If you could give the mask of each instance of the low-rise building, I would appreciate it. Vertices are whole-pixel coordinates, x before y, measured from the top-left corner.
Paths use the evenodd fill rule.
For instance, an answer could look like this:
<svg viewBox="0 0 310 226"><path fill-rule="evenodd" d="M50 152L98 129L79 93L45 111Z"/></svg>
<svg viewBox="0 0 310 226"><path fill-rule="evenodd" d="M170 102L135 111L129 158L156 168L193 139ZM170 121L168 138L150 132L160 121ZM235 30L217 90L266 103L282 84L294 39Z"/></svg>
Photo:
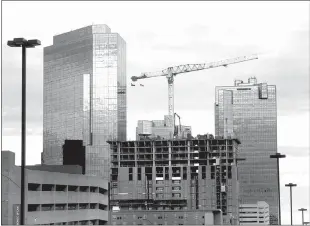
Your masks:
<svg viewBox="0 0 310 226"><path fill-rule="evenodd" d="M190 211L191 210L185 211L172 211L174 210L167 211L153 210L151 211L126 211L114 212L112 217L113 225L125 225L123 224L130 225L163 225L222 225L222 212L219 210L203 210L205 211L200 210Z"/></svg>
<svg viewBox="0 0 310 226"><path fill-rule="evenodd" d="M240 224L244 225L253 224L258 224L269 225L270 221L269 206L265 201L258 201L257 203L253 204L241 204L239 209L240 209L239 217L240 223Z"/></svg>
<svg viewBox="0 0 310 226"><path fill-rule="evenodd" d="M108 204L108 182L100 177L83 175L81 166L68 166L37 165L26 167L25 178L26 183L25 194L25 224L47 224L45 225L56 224L68 225L77 224L108 224L109 217ZM15 165L15 153L8 151L2 151L2 206L2 225L11 225L18 224L20 220L20 192L21 168Z"/></svg>

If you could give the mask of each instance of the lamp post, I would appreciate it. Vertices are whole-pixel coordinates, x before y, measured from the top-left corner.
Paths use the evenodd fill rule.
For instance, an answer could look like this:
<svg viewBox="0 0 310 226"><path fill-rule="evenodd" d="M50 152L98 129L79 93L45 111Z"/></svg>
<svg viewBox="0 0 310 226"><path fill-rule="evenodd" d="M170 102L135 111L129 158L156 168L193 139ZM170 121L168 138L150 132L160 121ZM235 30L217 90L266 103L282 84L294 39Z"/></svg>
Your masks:
<svg viewBox="0 0 310 226"><path fill-rule="evenodd" d="M292 208L292 187L296 187L297 185L298 184L288 183L290 184L285 184L286 187L290 187L290 203L291 217L291 225L293 225L293 221Z"/></svg>
<svg viewBox="0 0 310 226"><path fill-rule="evenodd" d="M23 38L15 38L11 41L7 41L7 45L11 47L22 47L22 94L21 125L21 204L20 221L21 225L25 225L25 167L26 147L26 48L33 48L36 46L41 45L41 41L37 40L38 39L31 40L27 40Z"/></svg>
<svg viewBox="0 0 310 226"><path fill-rule="evenodd" d="M279 153L275 153L277 154L270 155L270 158L274 158L277 159L277 169L278 185L278 200L279 210L279 214L278 215L279 217L278 222L280 226L281 224L281 208L280 193L280 178L279 167L280 169L279 164L279 159L281 158L285 158L286 156L287 155L283 155Z"/></svg>
<svg viewBox="0 0 310 226"><path fill-rule="evenodd" d="M307 209L303 208L297 210L302 212L302 225L304 225L304 211L307 211Z"/></svg>

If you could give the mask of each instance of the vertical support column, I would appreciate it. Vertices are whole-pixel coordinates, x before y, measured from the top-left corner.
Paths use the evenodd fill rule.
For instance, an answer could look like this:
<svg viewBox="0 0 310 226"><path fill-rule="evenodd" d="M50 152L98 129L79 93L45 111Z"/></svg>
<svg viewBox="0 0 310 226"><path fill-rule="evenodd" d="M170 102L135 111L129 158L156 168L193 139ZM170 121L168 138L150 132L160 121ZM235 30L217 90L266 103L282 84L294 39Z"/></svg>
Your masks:
<svg viewBox="0 0 310 226"><path fill-rule="evenodd" d="M120 169L120 165L121 159L120 152L121 146L120 148L121 143L120 142L116 142L117 146L118 161L118 166Z"/></svg>
<svg viewBox="0 0 310 226"><path fill-rule="evenodd" d="M155 151L156 153L155 141L151 141L152 147L153 162L153 169L155 169L155 167L156 163L155 165L156 158ZM155 171L155 176L156 174L156 169ZM155 177L156 179L156 176Z"/></svg>
<svg viewBox="0 0 310 226"><path fill-rule="evenodd" d="M188 160L187 158L188 162L188 166L189 166L188 168L190 168L190 151L191 147L190 145L190 141L187 141L187 152Z"/></svg>
<svg viewBox="0 0 310 226"><path fill-rule="evenodd" d="M138 142L134 141L134 147L135 151L134 149L135 155L135 166L138 167L138 156L137 151L138 153L137 149L138 151L137 147L137 143ZM142 175L142 170L141 172L141 177Z"/></svg>
<svg viewBox="0 0 310 226"><path fill-rule="evenodd" d="M168 147L168 153L169 163L169 167L171 167L171 154L172 150L171 152L172 146L172 141L167 141Z"/></svg>

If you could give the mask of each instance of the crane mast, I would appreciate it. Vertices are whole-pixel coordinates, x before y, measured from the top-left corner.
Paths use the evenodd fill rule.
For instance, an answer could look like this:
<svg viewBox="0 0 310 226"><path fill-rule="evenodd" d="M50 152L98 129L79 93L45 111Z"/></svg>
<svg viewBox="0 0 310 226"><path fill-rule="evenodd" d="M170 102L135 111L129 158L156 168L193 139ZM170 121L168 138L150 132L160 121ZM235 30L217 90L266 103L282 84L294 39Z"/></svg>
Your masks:
<svg viewBox="0 0 310 226"><path fill-rule="evenodd" d="M184 73L191 72L219 67L223 66L226 67L229 65L248 61L258 59L258 55L257 54L253 54L253 55L237 57L224 60L207 63L199 64L188 64L171 67L168 67L168 68L161 71L154 72L150 72L142 73L141 76L132 76L131 78L133 82L136 82L137 80L155 77L165 76L167 78L168 84L168 110L169 120L168 125L173 127L174 128L175 128L174 117L174 76Z"/></svg>

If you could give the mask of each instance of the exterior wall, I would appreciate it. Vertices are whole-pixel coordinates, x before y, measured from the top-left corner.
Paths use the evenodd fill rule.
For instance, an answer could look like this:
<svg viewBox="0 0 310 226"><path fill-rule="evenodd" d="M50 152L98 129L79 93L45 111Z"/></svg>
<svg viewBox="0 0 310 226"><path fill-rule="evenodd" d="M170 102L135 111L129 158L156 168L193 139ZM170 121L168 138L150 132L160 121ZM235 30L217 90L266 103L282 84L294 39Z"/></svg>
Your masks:
<svg viewBox="0 0 310 226"><path fill-rule="evenodd" d="M238 197L238 187L236 163L236 157L238 141L230 139L195 139L191 140L170 140L110 142L112 155L111 200L111 206L118 206L121 211L136 210L165 210L169 211L200 210L221 209L223 213L223 224L230 224L231 220L233 224L238 223L239 202ZM220 153L221 159L218 158Z"/></svg>
<svg viewBox="0 0 310 226"><path fill-rule="evenodd" d="M51 172L51 165L49 171L33 170L26 169L26 176L25 180L27 184L25 195L26 203L26 217L25 222L28 224L44 224L59 223L78 222L79 224L88 223L92 220L94 225L100 222L105 225L108 221L108 182L98 177L64 173ZM14 218L13 205L17 204L20 205L20 168L14 165L2 164L2 225L14 224ZM14 157L14 153L3 151L2 156L2 163L8 159L4 156ZM34 168L40 169L38 165Z"/></svg>
<svg viewBox="0 0 310 226"><path fill-rule="evenodd" d="M277 115L276 92L276 86L263 83L257 83L256 78L250 78L247 84L240 81L236 81L234 86L228 86L216 87L215 120L215 134L221 136L230 135L240 138L239 157L247 159L239 164L240 199L241 203L246 204L256 203L258 201L266 201L270 206L270 224L278 224L278 184L276 159L270 159L269 155L277 153Z"/></svg>
<svg viewBox="0 0 310 226"><path fill-rule="evenodd" d="M26 166L27 169L32 170L44 171L53 172L65 173L74 174L83 174L82 167L78 165L42 165L35 165L31 166Z"/></svg>
<svg viewBox="0 0 310 226"><path fill-rule="evenodd" d="M222 225L221 216L221 211L121 211L112 213L113 225L147 225L151 224L154 225Z"/></svg>
<svg viewBox="0 0 310 226"><path fill-rule="evenodd" d="M44 48L44 83L43 140L44 146L43 159L45 164L52 165L56 164L61 165L63 160L62 155L62 146L65 140L82 140L86 148L86 174L101 176L109 180L110 156L107 140L115 139L122 140L126 139L127 108L126 103L126 44L119 34L113 32L105 25L93 25L55 36L53 45Z"/></svg>
<svg viewBox="0 0 310 226"><path fill-rule="evenodd" d="M240 205L240 224L244 225L245 224L258 224L269 225L270 221L269 220L269 205L265 202L258 202L255 204L244 204Z"/></svg>

